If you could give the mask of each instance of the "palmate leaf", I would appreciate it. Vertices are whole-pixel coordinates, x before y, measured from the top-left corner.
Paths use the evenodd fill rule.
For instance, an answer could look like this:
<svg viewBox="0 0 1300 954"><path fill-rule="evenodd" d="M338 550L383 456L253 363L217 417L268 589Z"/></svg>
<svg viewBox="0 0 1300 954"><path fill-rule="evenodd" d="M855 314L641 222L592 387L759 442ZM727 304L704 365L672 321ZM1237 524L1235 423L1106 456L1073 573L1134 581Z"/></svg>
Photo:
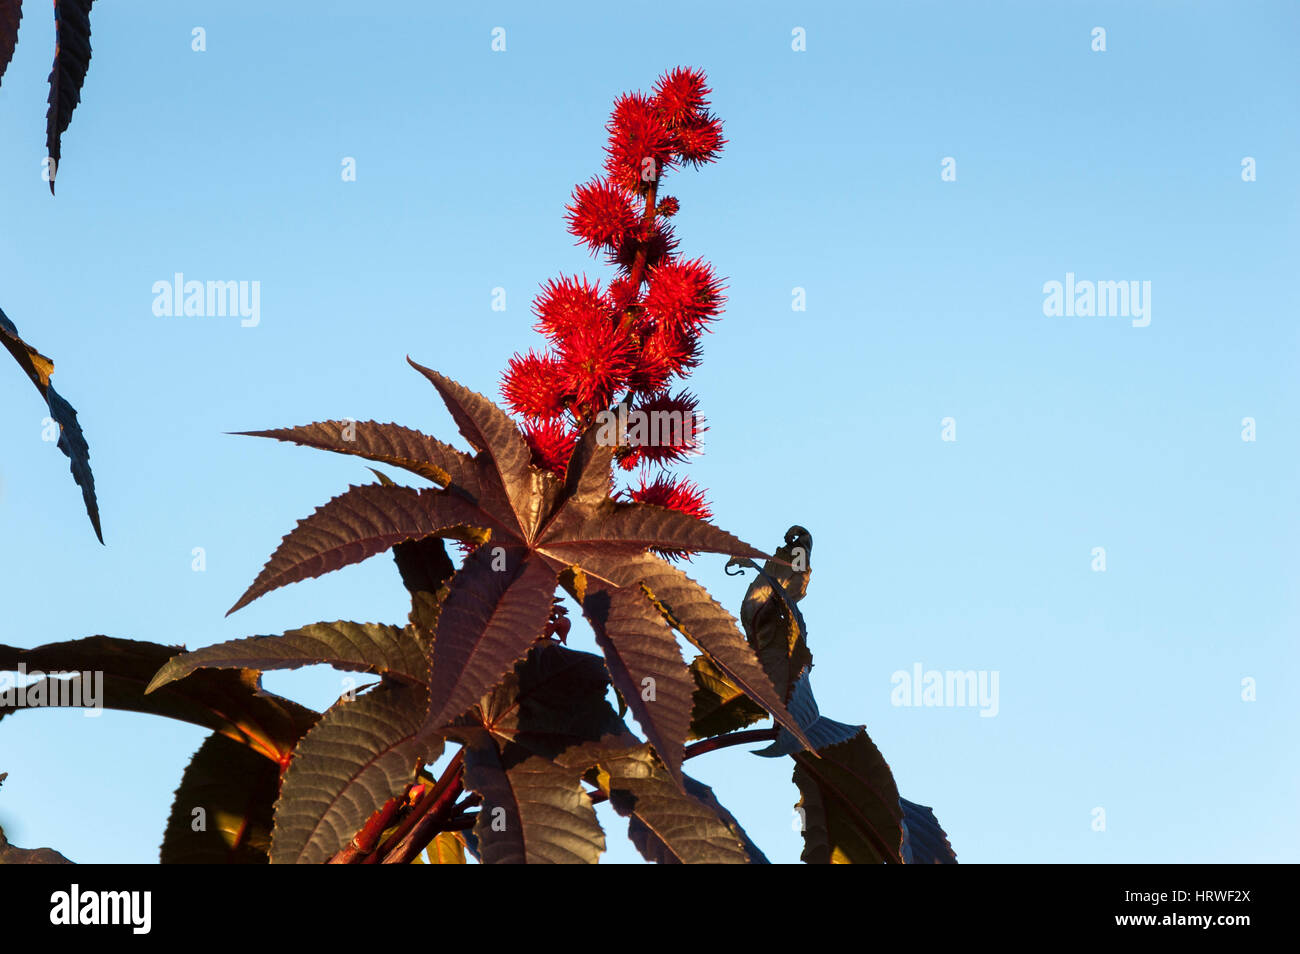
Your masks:
<svg viewBox="0 0 1300 954"><path fill-rule="evenodd" d="M613 684L625 701L672 776L680 784L685 741L690 727L694 683L682 657L673 632L643 589L631 587L614 588L589 586L583 602L583 613L592 626Z"/></svg>
<svg viewBox="0 0 1300 954"><path fill-rule="evenodd" d="M0 865L7 864L72 864L72 862L57 851L48 848L32 849L24 849L11 845L8 841L2 827L0 827ZM7 773L0 772L0 786L7 777Z"/></svg>
<svg viewBox="0 0 1300 954"><path fill-rule="evenodd" d="M902 811L897 790L889 767L865 731L861 731L850 740L821 749L816 759L803 752L795 756L794 780L801 793L799 807L803 820L805 847L802 858L807 863L902 863Z"/></svg>
<svg viewBox="0 0 1300 954"><path fill-rule="evenodd" d="M608 679L599 657L543 641L532 648L507 679L481 702L462 728L450 730L480 754L482 773L466 780L471 789L481 785L486 808L500 808L506 831L491 828L492 814L480 815L474 835L485 860L520 859L553 860L560 857L591 859L597 841L587 803L575 796L577 780L584 775L604 792L628 820L647 861L743 862L764 860L732 817L718 804L707 787L685 776L685 791L649 745L631 734L607 702ZM542 778L551 779L561 794L547 796L534 790Z"/></svg>
<svg viewBox="0 0 1300 954"><path fill-rule="evenodd" d="M48 676L39 682L48 696L58 691L71 699L74 690L84 705L95 689L94 683L78 685L83 673L103 672L102 707L165 716L208 728L251 747L269 759L282 763L319 714L261 689L259 672L252 670L203 670L146 695L144 691L158 669L185 648L102 636L97 636L25 649L0 645L0 672L13 672L22 664L29 674L75 672L71 679L61 680ZM21 708L15 703L0 707L0 719Z"/></svg>
<svg viewBox="0 0 1300 954"><path fill-rule="evenodd" d="M325 421L297 427L256 431L235 432L241 436L258 436L359 457L399 467L428 479L444 487L455 483L466 485L474 480L474 464L471 457L421 432L392 423L339 421Z"/></svg>
<svg viewBox="0 0 1300 954"><path fill-rule="evenodd" d="M710 788L687 776L685 793L662 764L646 746L634 746L600 761L595 783L608 796L612 807L629 820L629 838L647 861L658 863L768 863L766 859L731 816L717 801Z"/></svg>
<svg viewBox="0 0 1300 954"><path fill-rule="evenodd" d="M542 634L549 618L557 581L555 571L520 548L483 546L472 554L452 580L440 613L430 663L428 727L442 727L465 711L509 673L515 663Z"/></svg>
<svg viewBox="0 0 1300 954"><path fill-rule="evenodd" d="M18 31L22 15L21 0L0 0L0 79L1 81L12 58L16 45Z"/></svg>
<svg viewBox="0 0 1300 954"><path fill-rule="evenodd" d="M522 434L507 414L485 397L434 371L408 359L408 363L428 379L439 393L461 434L490 466L488 481L504 493L513 521L512 528L521 539L531 539L548 510L557 489L554 477L531 466L531 453Z"/></svg>
<svg viewBox="0 0 1300 954"><path fill-rule="evenodd" d="M424 657L423 648L412 633L401 628L382 624L339 621L317 623L276 636L257 636L234 640L198 649L170 659L156 674L145 691L149 693L201 669L255 669L262 670L293 669L308 665L327 664L339 669L394 676L414 685L423 686L427 680L428 665Z"/></svg>
<svg viewBox="0 0 1300 954"><path fill-rule="evenodd" d="M671 625L704 653L719 670L807 746L811 747L798 723L789 712L760 665L754 651L738 630L736 620L697 583L664 559L642 552L598 554L588 550L581 568L619 586L644 586L655 604Z"/></svg>
<svg viewBox="0 0 1300 954"><path fill-rule="evenodd" d="M482 796L482 807L470 840L475 856L485 863L530 863L557 861L594 864L604 848L604 837L580 781L595 757L573 756L610 739L634 741L606 701L607 678L601 658L542 641L533 646L506 677L449 734L466 744L466 787Z"/></svg>
<svg viewBox="0 0 1300 954"><path fill-rule="evenodd" d="M385 483L352 490L327 504L289 534L235 609L279 585L320 574L396 546L409 547L435 537L454 537L480 544L457 573L434 593L408 579L417 631L432 634L427 729L442 729L502 679L545 628L558 576L579 570L611 589L642 586L640 573L625 579L614 572L646 557L646 549L721 553L745 558L764 554L704 520L641 503L617 503L609 498L612 452L591 428L580 440L563 482L532 465L527 443L509 416L481 395L411 361L440 394L460 432L477 454L472 459L414 431L369 422L347 432L338 422L260 434L401 466L443 482L445 489L417 491ZM652 613L618 614L602 625L602 642L621 692L648 676L657 679L680 714L635 703L634 712L677 773L686 732L690 684L680 659L665 654L669 644L662 626L653 645L645 642L654 625ZM714 662L796 734L802 732L766 679L752 648L741 637L732 619L693 581L679 576L664 583L691 622L687 634L702 641ZM419 575L417 551L396 554L404 578ZM651 606L665 613L664 594L654 591ZM712 610L687 605L702 598ZM663 574L666 562L646 565Z"/></svg>
<svg viewBox="0 0 1300 954"><path fill-rule="evenodd" d="M300 742L285 774L276 806L270 856L272 863L322 863L341 850L374 812L414 781L419 764L434 761L442 747L441 740L421 734L421 721L427 705L423 688L382 685L350 701L343 700L332 707Z"/></svg>
<svg viewBox="0 0 1300 954"><path fill-rule="evenodd" d="M437 534L458 533L474 516L473 508L457 495L430 489L419 490L393 485L374 484L351 487L303 520L283 540L252 585L226 614L233 613L262 595L286 584L318 576L363 560L392 548L396 544Z"/></svg>
<svg viewBox="0 0 1300 954"><path fill-rule="evenodd" d="M605 849L605 836L597 821L593 805L582 784L581 773L560 766L517 745L507 744L503 749L487 738L482 744L467 747L465 761L465 785L483 797L474 832L483 864L551 864L596 863Z"/></svg>
<svg viewBox="0 0 1300 954"><path fill-rule="evenodd" d="M81 90L88 70L91 54L89 16L94 0L54 0L56 27L56 50L49 81L50 88L47 115L47 154L52 161L49 180L50 192L54 194L56 176L61 158L61 137L68 127L74 110L80 101Z"/></svg>
<svg viewBox="0 0 1300 954"><path fill-rule="evenodd" d="M462 724L483 730L502 745L515 744L534 754L553 760L562 759L590 745L603 744L620 745L634 739L607 702L608 675L600 657L543 640L532 647L505 679L481 700ZM585 755L578 755L572 765L584 771L594 763L595 756L584 762Z"/></svg>
<svg viewBox="0 0 1300 954"><path fill-rule="evenodd" d="M53 362L23 340L13 324L0 309L0 342L19 364L46 401L50 418L60 427L59 449L69 458L72 475L76 483L82 490L84 504L97 538L103 542L93 476L90 466L88 445L78 422L75 409L55 391L50 382L54 369Z"/></svg>
<svg viewBox="0 0 1300 954"><path fill-rule="evenodd" d="M575 551L604 547L659 548L758 557L765 554L705 521L677 512L645 504L616 503L598 491L609 487L612 448L600 446L592 429L579 445L565 488L551 474L533 467L524 437L506 413L478 393L412 361L412 365L434 384L464 437L479 454L471 459L418 432L392 425L323 423L297 428L250 433L394 464L435 479L476 508L465 523L490 530L496 542L535 549L559 571L572 563ZM343 436L344 425L355 429L350 441ZM564 553L550 554L552 547L567 547Z"/></svg>
<svg viewBox="0 0 1300 954"><path fill-rule="evenodd" d="M570 560L580 566L589 549L597 552L620 547L636 549L658 548L668 550L676 549L694 552L709 552L740 556L763 556L762 552L707 522L681 512L643 503L622 503L606 500L598 504L563 508L543 531L539 546L563 562Z"/></svg>
<svg viewBox="0 0 1300 954"><path fill-rule="evenodd" d="M579 437L566 467L564 494L566 500L577 506L599 506L612 495L614 485L612 472L616 442L624 436L619 423L615 442L601 441L601 428L589 426ZM616 415L614 421L621 422L621 418Z"/></svg>
<svg viewBox="0 0 1300 954"><path fill-rule="evenodd" d="M174 798L160 851L161 864L259 864L268 862L274 805L279 787L279 767L252 749L215 732L201 745L186 768Z"/></svg>

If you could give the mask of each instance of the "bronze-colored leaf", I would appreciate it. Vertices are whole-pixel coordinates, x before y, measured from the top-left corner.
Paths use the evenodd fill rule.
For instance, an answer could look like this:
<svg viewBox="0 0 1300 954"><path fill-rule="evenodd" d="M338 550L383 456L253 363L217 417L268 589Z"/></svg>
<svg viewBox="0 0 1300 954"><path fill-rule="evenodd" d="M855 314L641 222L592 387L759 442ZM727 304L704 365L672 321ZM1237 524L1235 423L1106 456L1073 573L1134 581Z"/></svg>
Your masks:
<svg viewBox="0 0 1300 954"><path fill-rule="evenodd" d="M481 859L485 864L595 864L605 849L605 840L589 796L581 782L581 771L563 767L510 743L502 749L486 734L480 744L466 748L464 784L483 798L474 830Z"/></svg>
<svg viewBox="0 0 1300 954"><path fill-rule="evenodd" d="M73 672L72 678L57 679L50 675L25 688L28 698L36 685L48 700L54 698L85 707L98 703L101 707L165 716L208 728L250 746L274 762L286 759L298 740L315 721L319 714L261 689L259 672L252 670L202 670L146 695L144 690L161 667L185 647L99 636L23 649L0 644L0 672L16 671L21 664L29 675ZM0 703L0 718L24 708L11 699Z"/></svg>
<svg viewBox="0 0 1300 954"><path fill-rule="evenodd" d="M441 743L420 733L428 696L422 688L383 685L351 701L340 700L300 742L285 774L275 812L270 858L273 863L322 863L344 847L373 813L415 780L418 765L436 760Z"/></svg>
<svg viewBox="0 0 1300 954"><path fill-rule="evenodd" d="M524 540L532 540L558 490L558 482L552 475L531 466L531 452L520 430L505 412L485 397L444 376L407 358L409 364L428 379L438 391L462 436L492 464L493 472L508 501L519 536Z"/></svg>
<svg viewBox="0 0 1300 954"><path fill-rule="evenodd" d="M457 495L445 491L370 484L351 488L322 506L288 533L251 586L227 613L231 614L264 594L289 583L316 577L383 552L402 542L437 535L461 535L461 529L474 523L475 510Z"/></svg>
<svg viewBox="0 0 1300 954"><path fill-rule="evenodd" d="M241 436L258 436L364 458L373 461L399 467L446 487L453 483L472 487L475 481L473 460L470 456L419 431L392 423L340 421L325 421L297 427L238 432Z"/></svg>
<svg viewBox="0 0 1300 954"><path fill-rule="evenodd" d="M532 753L585 771L596 758L572 754L589 744L626 746L636 741L606 701L610 678L600 657L545 641L536 643L505 678L482 699L467 722L481 727L501 744L513 743Z"/></svg>
<svg viewBox="0 0 1300 954"><path fill-rule="evenodd" d="M582 565L581 555L588 549L623 546L638 549L654 548L695 552L711 552L743 557L765 557L762 552L708 522L681 512L643 503L617 503L607 500L598 505L579 506L567 505L543 530L538 546L564 560Z"/></svg>
<svg viewBox="0 0 1300 954"><path fill-rule="evenodd" d="M585 571L619 586L645 586L657 606L672 626L709 657L716 667L799 739L801 743L811 748L802 729L777 694L759 663L753 649L739 631L736 620L697 583L665 560L647 553L611 554L588 550L581 561L573 561Z"/></svg>
<svg viewBox="0 0 1300 954"><path fill-rule="evenodd" d="M149 692L204 668L273 670L299 668L306 665L327 664L337 669L395 676L415 685L423 686L427 682L428 670L422 647L408 630L383 624L337 621L317 623L275 636L257 636L229 641L189 652L171 659L157 673L145 691Z"/></svg>
<svg viewBox="0 0 1300 954"><path fill-rule="evenodd" d="M592 626L614 686L626 702L673 778L680 784L685 741L689 730L694 683L682 657L673 632L641 587L589 587L583 605L584 614Z"/></svg>
<svg viewBox="0 0 1300 954"><path fill-rule="evenodd" d="M512 818L504 788L514 763L525 763L532 777L546 776L545 762L563 770L553 775L568 792L572 780L583 774L612 798L615 808L629 818L632 833L648 859L658 861L765 861L740 827L704 786L688 776L677 782L652 747L629 732L607 702L608 677L599 657L544 642L535 645L507 679L484 699L464 728L449 730L481 753L491 774L475 784L497 785L498 818L508 826ZM571 799L564 804L579 817L565 821L553 803L549 817L561 835L551 836L584 844L582 833L593 833ZM506 838L504 847L518 856L518 845ZM480 814L477 831L492 820Z"/></svg>
<svg viewBox="0 0 1300 954"><path fill-rule="evenodd" d="M566 500L581 506L597 506L610 497L613 488L612 467L614 458L615 442L602 440L602 428L598 425L591 425L581 435L571 454L565 473L565 492Z"/></svg>
<svg viewBox="0 0 1300 954"><path fill-rule="evenodd" d="M742 864L764 859L760 853L752 858L747 847L753 844L729 815L722 817L717 813L720 808L709 788L687 777L688 790L684 791L648 746L640 745L600 759L596 780L598 787L609 796L610 803L620 815L629 818L629 837L647 861L658 863L731 863Z"/></svg>
<svg viewBox="0 0 1300 954"><path fill-rule="evenodd" d="M430 662L430 728L440 728L465 712L511 671L515 663L542 634L549 618L557 578L553 570L521 548L483 546L470 555L453 579L442 607Z"/></svg>

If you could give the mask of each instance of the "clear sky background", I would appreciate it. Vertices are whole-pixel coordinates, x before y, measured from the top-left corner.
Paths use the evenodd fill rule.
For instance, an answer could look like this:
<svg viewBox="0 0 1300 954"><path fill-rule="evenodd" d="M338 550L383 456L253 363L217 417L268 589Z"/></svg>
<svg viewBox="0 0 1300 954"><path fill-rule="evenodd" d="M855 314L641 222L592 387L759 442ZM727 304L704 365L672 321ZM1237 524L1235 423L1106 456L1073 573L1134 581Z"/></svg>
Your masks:
<svg viewBox="0 0 1300 954"><path fill-rule="evenodd" d="M765 548L797 522L814 533L812 586L804 603L822 712L868 726L906 797L934 807L963 862L1299 861L1297 734L1297 380L1300 10L1294 3L742 3L406 5L138 1L96 4L91 70L65 142L56 200L40 178L53 25L46 5L30 4L0 98L0 307L57 366L55 384L79 411L91 448L107 547L95 542L62 454L40 439L44 405L16 366L0 368L0 641L24 646L100 633L195 646L332 619L401 621L407 601L389 556L278 591L224 618L285 532L346 485L372 479L360 461L224 433L343 417L397 421L457 441L450 420L406 355L493 396L508 355L536 342L529 306L539 284L561 273L608 274L563 229L570 188L598 170L611 101L678 64L707 69L730 142L719 163L669 178L683 254L708 258L729 281L729 305L691 382L709 422L705 453L686 470L708 490L720 525ZM14 844L55 847L76 861L155 861L173 791L204 730L154 717L44 710L0 722L0 819ZM774 861L798 860L790 763L731 750L691 762ZM261 281L261 323L152 315L154 281L187 278ZM999 712L891 706L891 673L913 667L999 672ZM1151 322L1043 316L1043 284L1078 279L1151 281ZM337 673L316 670L267 676L267 687L321 708L341 691ZM691 570L734 610L745 587L708 556ZM612 861L636 860L622 824L602 807ZM942 158L956 158L957 181L940 181ZM207 572L191 571L192 548L206 548ZM506 28L506 52L490 51L494 26ZM340 181L346 156L357 159L357 182ZM191 51L193 27L206 29L207 52ZM942 418L955 418L957 441L941 441ZM807 51L791 50L792 28L806 29ZM493 287L506 288L506 311L490 309ZM1106 28L1107 51L1090 49L1095 26ZM1093 547L1106 548L1106 572L1092 571ZM1257 421L1257 441L1242 441L1242 418ZM793 288L806 289L807 311L792 311ZM1240 177L1246 156L1257 160L1257 182ZM1246 677L1257 680L1257 702L1241 700Z"/></svg>

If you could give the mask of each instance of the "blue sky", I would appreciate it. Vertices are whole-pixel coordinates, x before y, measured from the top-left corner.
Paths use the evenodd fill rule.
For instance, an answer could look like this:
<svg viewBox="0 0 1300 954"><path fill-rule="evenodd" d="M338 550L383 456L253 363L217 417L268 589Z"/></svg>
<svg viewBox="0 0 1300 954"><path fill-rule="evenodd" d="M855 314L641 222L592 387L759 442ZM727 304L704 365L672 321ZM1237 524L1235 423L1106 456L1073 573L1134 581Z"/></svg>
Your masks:
<svg viewBox="0 0 1300 954"><path fill-rule="evenodd" d="M719 524L758 546L775 547L791 523L811 529L813 578L805 606L822 712L868 726L906 797L934 807L963 862L1237 862L1298 860L1297 702L1286 681L1297 666L1297 257L1300 252L1297 7L1289 3L697 4L577 5L420 6L402 13L358 4L150 3L96 5L91 70L64 145L56 200L40 179L53 22L32 4L0 94L0 307L56 364L55 386L77 407L91 445L107 547L96 544L61 455L40 437L44 406L16 368L0 369L0 642L29 645L99 633L194 646L328 619L401 620L405 595L387 556L273 593L227 619L223 616L294 521L368 473L357 461L225 433L342 417L392 419L450 439L452 424L405 355L490 394L509 355L535 342L529 307L538 284L561 273L606 274L563 230L562 211L572 186L596 173L611 100L678 64L707 69L730 142L719 163L669 178L684 254L708 258L729 281L729 303L692 381L711 430L688 474L708 489ZM0 818L14 844L54 846L76 861L154 861L174 787L203 730L141 715L23 712L0 724ZM798 859L789 763L728 750L691 763L775 862ZM261 320L155 317L152 284L173 276L261 282ZM975 708L892 706L892 673L923 668L999 673L999 714L983 719ZM1044 283L1077 279L1151 282L1151 321L1043 315ZM337 673L270 674L266 686L320 708L341 691ZM706 557L691 571L735 609L745 587ZM612 861L636 860L620 823L604 812ZM341 182L342 158L356 158L357 182ZM192 548L206 549L207 571L191 571ZM191 51L192 28L206 29L206 52ZM506 28L506 52L490 50L495 26ZM943 158L956 159L957 181L941 181ZM1257 181L1242 181L1242 158L1256 159ZM791 50L793 28L805 28L807 50Z"/></svg>

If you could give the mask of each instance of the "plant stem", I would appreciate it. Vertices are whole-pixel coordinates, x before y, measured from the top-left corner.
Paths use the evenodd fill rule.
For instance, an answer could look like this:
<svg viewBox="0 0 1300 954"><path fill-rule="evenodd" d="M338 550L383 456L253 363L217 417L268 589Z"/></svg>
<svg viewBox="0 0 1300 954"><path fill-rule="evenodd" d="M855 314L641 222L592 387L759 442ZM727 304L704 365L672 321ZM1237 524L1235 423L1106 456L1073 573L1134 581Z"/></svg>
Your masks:
<svg viewBox="0 0 1300 954"><path fill-rule="evenodd" d="M750 744L767 741L773 741L779 736L779 729L775 727L767 729L748 730L714 737L696 742L686 747L684 758L689 759L706 753L733 746Z"/></svg>
<svg viewBox="0 0 1300 954"><path fill-rule="evenodd" d="M422 795L402 823L377 850L369 850L392 817L401 801L394 799L374 815L350 846L331 859L332 863L406 864L419 855L438 834L444 831L469 830L475 823L478 813L466 811L482 803L481 797L474 792L462 799L464 750L462 748L450 762L437 782ZM685 747L684 760L725 748L776 740L780 729L774 728L735 732L699 741ZM606 801L609 796L597 789L587 793L592 805Z"/></svg>
<svg viewBox="0 0 1300 954"><path fill-rule="evenodd" d="M458 774L453 784L446 788L442 795L401 841L397 842L393 849L385 854L380 863L387 864L407 864L414 860L445 827L447 819L455 810L456 802L463 790L462 777Z"/></svg>
<svg viewBox="0 0 1300 954"><path fill-rule="evenodd" d="M447 796L448 791L455 789L457 793L450 798L453 803L459 793L464 761L464 749L458 751L435 784L424 793L403 822L376 851L365 856L360 863L367 864L374 864L385 858L411 831L427 815L439 809L443 798Z"/></svg>
<svg viewBox="0 0 1300 954"><path fill-rule="evenodd" d="M651 183L646 196L642 222L642 228L645 235L638 248L630 274L630 279L634 289L639 292L647 259L650 229L654 222L656 214L657 191L659 180L658 175ZM656 170L661 174L662 170Z"/></svg>
<svg viewBox="0 0 1300 954"><path fill-rule="evenodd" d="M327 863L332 864L352 864L372 851L383 832L389 825L401 806L404 799L399 797L389 799L380 809L373 813L362 829L345 848L336 853Z"/></svg>

